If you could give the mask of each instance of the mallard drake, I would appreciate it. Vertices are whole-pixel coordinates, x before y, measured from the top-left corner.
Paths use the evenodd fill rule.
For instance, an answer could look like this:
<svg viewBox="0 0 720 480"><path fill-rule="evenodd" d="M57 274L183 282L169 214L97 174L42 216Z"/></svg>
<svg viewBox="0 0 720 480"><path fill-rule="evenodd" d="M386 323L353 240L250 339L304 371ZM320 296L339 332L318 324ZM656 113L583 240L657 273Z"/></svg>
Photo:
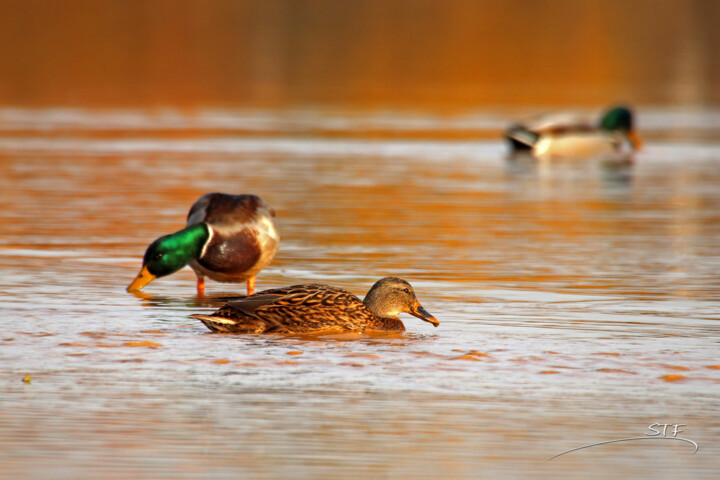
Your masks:
<svg viewBox="0 0 720 480"><path fill-rule="evenodd" d="M410 284L405 280L394 277L386 277L376 282L362 301L347 290L322 284L312 284L298 285L262 291L250 296L227 300L226 304L211 315L196 314L190 316L199 320L215 333L273 333L296 334L336 333L348 331L404 331L405 327L397 315L403 311L430 323L437 327L440 323L420 305Z"/></svg>
<svg viewBox="0 0 720 480"><path fill-rule="evenodd" d="M641 148L641 140L634 128L632 112L627 107L619 106L606 111L597 126L575 116L564 114L543 117L535 121L511 126L506 132L505 137L514 153L528 152L537 158L584 158L610 154L628 153Z"/></svg>
<svg viewBox="0 0 720 480"><path fill-rule="evenodd" d="M262 199L255 195L232 195L220 193L207 193L195 202L188 213L186 228L174 233L156 239L147 249L144 256L142 270L128 287L128 291L138 291L156 278L172 274L189 264L197 276L197 294L204 296L205 277L220 282L238 283L246 281L248 294L254 293L255 275L271 262L278 248L279 236L274 217L274 210Z"/></svg>

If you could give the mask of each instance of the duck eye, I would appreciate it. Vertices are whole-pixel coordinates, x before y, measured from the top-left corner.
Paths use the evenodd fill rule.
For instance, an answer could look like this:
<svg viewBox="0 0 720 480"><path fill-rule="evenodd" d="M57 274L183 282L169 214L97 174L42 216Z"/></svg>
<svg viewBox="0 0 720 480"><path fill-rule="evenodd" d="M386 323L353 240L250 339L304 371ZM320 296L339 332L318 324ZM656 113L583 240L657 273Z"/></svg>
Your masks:
<svg viewBox="0 0 720 480"><path fill-rule="evenodd" d="M159 252L154 255L154 260L158 260L162 259L163 255L163 253Z"/></svg>
<svg viewBox="0 0 720 480"><path fill-rule="evenodd" d="M402 291L409 294L410 292L411 291L407 288L403 288Z"/></svg>

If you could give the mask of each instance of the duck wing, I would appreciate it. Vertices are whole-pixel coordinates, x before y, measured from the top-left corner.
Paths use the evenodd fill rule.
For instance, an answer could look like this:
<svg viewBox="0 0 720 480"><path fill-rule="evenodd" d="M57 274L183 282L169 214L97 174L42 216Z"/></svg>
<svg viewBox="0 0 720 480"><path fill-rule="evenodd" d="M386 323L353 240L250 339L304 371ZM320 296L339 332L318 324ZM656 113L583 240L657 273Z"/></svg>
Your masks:
<svg viewBox="0 0 720 480"><path fill-rule="evenodd" d="M266 294L257 294L240 299L236 299L227 301L227 305L240 311L248 315L254 315L257 308L264 306L277 300L281 296Z"/></svg>
<svg viewBox="0 0 720 480"><path fill-rule="evenodd" d="M354 295L346 290L319 284L309 285L298 285L279 289L267 290L251 296L227 302L228 306L271 324L276 330L296 333L308 333L329 330L361 330L373 317L362 302Z"/></svg>
<svg viewBox="0 0 720 480"><path fill-rule="evenodd" d="M187 220L187 225L203 222L216 226L236 226L251 222L259 214L265 213L272 217L276 216L274 210L263 200L258 196L249 194L237 195L218 193L209 193L204 195L194 203L189 212Z"/></svg>
<svg viewBox="0 0 720 480"><path fill-rule="evenodd" d="M557 113L555 114L545 115L534 120L524 124L525 129L540 135L563 133L578 131L587 131L596 129L597 127L591 123L588 119L578 115L569 113Z"/></svg>

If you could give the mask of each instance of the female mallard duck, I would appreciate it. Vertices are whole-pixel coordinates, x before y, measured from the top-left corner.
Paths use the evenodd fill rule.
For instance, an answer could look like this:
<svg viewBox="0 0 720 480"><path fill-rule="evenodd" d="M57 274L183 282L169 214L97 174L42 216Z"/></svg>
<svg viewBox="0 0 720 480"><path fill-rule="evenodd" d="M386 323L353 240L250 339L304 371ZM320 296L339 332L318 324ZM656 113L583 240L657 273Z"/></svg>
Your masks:
<svg viewBox="0 0 720 480"><path fill-rule="evenodd" d="M309 284L266 290L253 295L228 300L224 306L211 315L190 315L203 322L211 331L223 333L274 333L297 334L335 333L347 331L404 331L405 327L397 315L402 312L408 313L432 324L437 327L440 323L420 305L410 284L404 280L394 277L386 277L375 283L362 301L346 290L321 284Z"/></svg>
<svg viewBox="0 0 720 480"><path fill-rule="evenodd" d="M633 127L633 114L627 107L614 107L605 112L598 125L593 125L585 121L569 115L556 115L547 117L525 124L514 125L507 130L505 135L514 153L527 152L538 158L584 158L610 154L627 153L641 148L641 139Z"/></svg>
<svg viewBox="0 0 720 480"><path fill-rule="evenodd" d="M274 210L262 199L255 195L232 195L220 193L209 193L198 199L189 211L186 229L156 239L146 250L141 271L136 278L128 287L127 291L138 291L156 278L172 274L189 264L197 276L197 291L200 296L204 295L205 276L219 282L239 283L246 280L248 294L253 294L256 274L271 262L278 248L279 237L274 218Z"/></svg>

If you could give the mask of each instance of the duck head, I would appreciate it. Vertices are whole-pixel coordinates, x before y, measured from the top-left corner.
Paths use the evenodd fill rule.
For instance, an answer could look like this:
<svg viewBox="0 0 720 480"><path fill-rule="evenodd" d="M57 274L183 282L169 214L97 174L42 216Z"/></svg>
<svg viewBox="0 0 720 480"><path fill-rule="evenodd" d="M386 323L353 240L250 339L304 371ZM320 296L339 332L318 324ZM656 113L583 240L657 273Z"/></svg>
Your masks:
<svg viewBox="0 0 720 480"><path fill-rule="evenodd" d="M600 129L611 132L620 132L626 135L632 144L635 150L640 150L642 146L642 141L634 127L634 123L632 111L626 107L622 106L617 106L606 111L601 120Z"/></svg>
<svg viewBox="0 0 720 480"><path fill-rule="evenodd" d="M423 308L417 299L411 285L405 280L395 277L386 277L375 283L371 288L363 301L369 310L379 317L384 318L397 318L398 313L407 313L430 323L436 327L439 325L439 321Z"/></svg>
<svg viewBox="0 0 720 480"><path fill-rule="evenodd" d="M138 291L158 277L167 276L181 269L193 260L202 256L203 249L210 237L209 227L204 223L197 223L177 232L156 239L147 249L144 256L142 269L135 279L127 288L127 292Z"/></svg>

